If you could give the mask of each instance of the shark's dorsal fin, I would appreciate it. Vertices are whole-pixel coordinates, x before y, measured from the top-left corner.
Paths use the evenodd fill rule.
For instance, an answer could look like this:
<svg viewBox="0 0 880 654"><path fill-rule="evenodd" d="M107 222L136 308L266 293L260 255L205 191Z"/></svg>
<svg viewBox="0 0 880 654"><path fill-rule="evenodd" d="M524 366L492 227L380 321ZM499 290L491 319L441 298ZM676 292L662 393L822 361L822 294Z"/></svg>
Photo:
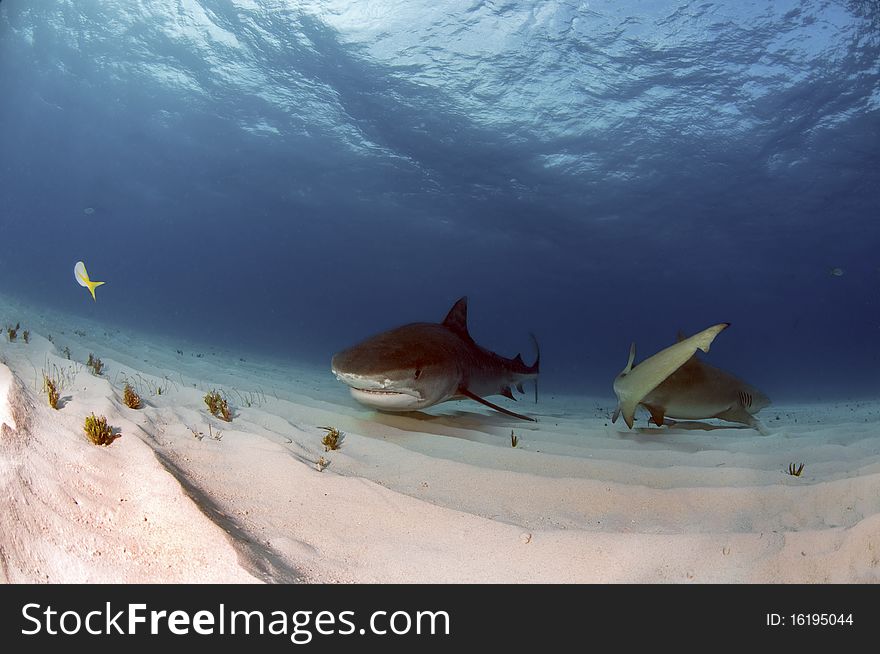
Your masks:
<svg viewBox="0 0 880 654"><path fill-rule="evenodd" d="M468 331L467 324L467 297L465 296L457 301L449 311L442 324L463 338L469 341L473 341Z"/></svg>
<svg viewBox="0 0 880 654"><path fill-rule="evenodd" d="M496 410L504 414L520 419L529 421L538 422L535 418L530 417L516 413L495 404L473 393L465 387L460 387L458 393L486 406Z"/></svg>
<svg viewBox="0 0 880 654"><path fill-rule="evenodd" d="M684 369L691 370L696 366L700 366L700 361L695 353L688 361L683 364L681 368ZM676 342L679 343L685 340L687 337L680 328L677 333Z"/></svg>

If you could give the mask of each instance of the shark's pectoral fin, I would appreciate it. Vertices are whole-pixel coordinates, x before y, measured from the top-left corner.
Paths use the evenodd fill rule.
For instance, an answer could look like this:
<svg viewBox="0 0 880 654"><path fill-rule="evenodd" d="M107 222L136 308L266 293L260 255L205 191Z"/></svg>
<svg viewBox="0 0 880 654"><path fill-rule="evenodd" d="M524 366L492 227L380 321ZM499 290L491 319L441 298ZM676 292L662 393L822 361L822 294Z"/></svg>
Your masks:
<svg viewBox="0 0 880 654"><path fill-rule="evenodd" d="M632 428L634 421L635 404L630 405L630 402L626 401L620 401L612 416L612 424L616 423L617 419L622 416L625 422L629 428Z"/></svg>
<svg viewBox="0 0 880 654"><path fill-rule="evenodd" d="M524 394L525 392L521 381L516 384L516 388L519 393Z"/></svg>
<svg viewBox="0 0 880 654"><path fill-rule="evenodd" d="M648 411L651 415L651 419L656 425L660 426L664 426L665 413L665 409L661 407L652 406L652 405L643 404Z"/></svg>
<svg viewBox="0 0 880 654"><path fill-rule="evenodd" d="M634 403L627 402L621 404L619 410L628 428L632 429L634 424L634 417L635 409L637 405Z"/></svg>
<svg viewBox="0 0 880 654"><path fill-rule="evenodd" d="M464 387L458 388L458 393L475 401L502 413L519 419L536 422L538 421L534 418L519 414L499 406L473 393L468 389Z"/></svg>
<svg viewBox="0 0 880 654"><path fill-rule="evenodd" d="M752 422L751 426L755 429L763 436L769 436L773 433L759 420L756 417L752 416Z"/></svg>
<svg viewBox="0 0 880 654"><path fill-rule="evenodd" d="M516 399L513 394L511 389L509 386L504 388L501 392L501 394L510 399L516 401Z"/></svg>
<svg viewBox="0 0 880 654"><path fill-rule="evenodd" d="M728 421L744 424L758 431L763 435L770 435L771 432L753 415L746 410L740 402L714 417Z"/></svg>

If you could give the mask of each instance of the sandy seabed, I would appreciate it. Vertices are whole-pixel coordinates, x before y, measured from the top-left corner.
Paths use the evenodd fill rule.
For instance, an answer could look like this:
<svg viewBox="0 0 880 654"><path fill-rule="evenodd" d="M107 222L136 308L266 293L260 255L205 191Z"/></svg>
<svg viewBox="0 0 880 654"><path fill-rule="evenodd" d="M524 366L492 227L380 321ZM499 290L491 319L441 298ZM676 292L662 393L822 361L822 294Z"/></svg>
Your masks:
<svg viewBox="0 0 880 654"><path fill-rule="evenodd" d="M676 582L877 582L880 578L880 400L772 406L760 414L772 435L711 421L631 430L609 422L613 396L602 398L548 396L527 409L539 422L526 424L469 402L451 402L421 414L383 415L358 406L327 369L299 367L189 346L37 310L0 297L0 317L23 324L17 341L0 343L0 581L18 582ZM94 411L123 434L107 447L91 445L83 433L84 418ZM226 394L234 415L229 424L208 414L203 398L213 388ZM44 371L62 384L59 410L50 409L41 387ZM137 411L122 404L122 388L126 380L139 392L146 406ZM325 425L343 432L340 450L326 452L322 445ZM92 352L106 364L97 377L83 364ZM789 463L806 463L800 478L787 474Z"/></svg>

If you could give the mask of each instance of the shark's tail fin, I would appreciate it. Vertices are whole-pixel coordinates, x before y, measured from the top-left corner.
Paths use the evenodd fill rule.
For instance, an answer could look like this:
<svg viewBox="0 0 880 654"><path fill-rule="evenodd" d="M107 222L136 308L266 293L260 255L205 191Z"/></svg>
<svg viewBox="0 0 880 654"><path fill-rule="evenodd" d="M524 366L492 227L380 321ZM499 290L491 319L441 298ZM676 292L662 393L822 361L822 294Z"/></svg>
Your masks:
<svg viewBox="0 0 880 654"><path fill-rule="evenodd" d="M535 362L530 366L523 361L521 354L517 354L512 361L514 365L515 372L519 375L526 376L533 376L535 384L535 400L537 404L538 393L537 388L537 377L539 373L540 363L540 349L537 339L534 334L530 332L530 336L535 346L536 354ZM522 387L522 381L516 383L517 390L521 393L525 393Z"/></svg>
<svg viewBox="0 0 880 654"><path fill-rule="evenodd" d="M536 354L536 359L534 363L530 368L530 372L536 375L534 380L535 388L535 401L537 404L538 398L538 380L537 376L539 372L540 360L540 349L537 338L534 333L530 332L530 336L535 346Z"/></svg>

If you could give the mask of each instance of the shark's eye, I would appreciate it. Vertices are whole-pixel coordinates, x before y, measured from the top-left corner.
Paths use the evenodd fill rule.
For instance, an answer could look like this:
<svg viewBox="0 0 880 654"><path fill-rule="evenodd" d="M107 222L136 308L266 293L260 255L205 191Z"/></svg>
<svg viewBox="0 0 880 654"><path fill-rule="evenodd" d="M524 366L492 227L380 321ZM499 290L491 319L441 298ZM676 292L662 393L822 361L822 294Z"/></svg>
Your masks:
<svg viewBox="0 0 880 654"><path fill-rule="evenodd" d="M414 379L419 379L422 373L422 370L419 368L418 367L415 371L414 375Z"/></svg>

